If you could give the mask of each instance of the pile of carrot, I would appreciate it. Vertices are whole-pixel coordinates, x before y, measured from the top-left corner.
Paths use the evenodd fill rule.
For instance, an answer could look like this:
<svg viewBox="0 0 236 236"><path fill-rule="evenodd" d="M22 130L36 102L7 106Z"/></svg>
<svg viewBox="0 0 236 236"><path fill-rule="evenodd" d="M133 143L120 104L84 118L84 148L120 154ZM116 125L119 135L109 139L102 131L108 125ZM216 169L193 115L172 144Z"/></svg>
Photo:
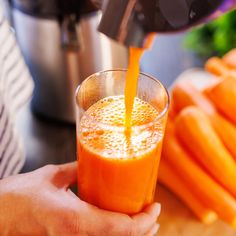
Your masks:
<svg viewBox="0 0 236 236"><path fill-rule="evenodd" d="M164 138L162 155L159 174L159 181L177 195L195 214L204 223L209 224L219 219L224 221L236 229L236 48L221 58L211 58L206 62L205 69L209 72L215 75L216 83L211 84L202 90L199 90L188 81L178 81L171 91L171 109L167 124L166 133Z"/></svg>

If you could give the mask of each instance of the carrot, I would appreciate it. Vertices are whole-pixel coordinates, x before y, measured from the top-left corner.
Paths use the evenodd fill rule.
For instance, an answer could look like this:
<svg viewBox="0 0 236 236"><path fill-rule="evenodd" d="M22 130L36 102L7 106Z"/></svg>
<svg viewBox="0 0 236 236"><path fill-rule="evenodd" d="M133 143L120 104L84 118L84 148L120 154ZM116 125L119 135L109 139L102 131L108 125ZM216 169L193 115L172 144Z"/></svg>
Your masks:
<svg viewBox="0 0 236 236"><path fill-rule="evenodd" d="M187 82L181 82L177 84L176 84L172 91L172 97L174 101L174 104L176 112L179 112L184 108L188 106L195 105L199 107L207 113L209 114L217 112L213 104L209 101L205 95L204 95L199 91L191 84Z"/></svg>
<svg viewBox="0 0 236 236"><path fill-rule="evenodd" d="M236 80L232 75L228 75L226 78L219 83L213 86L209 87L205 90L205 94L210 98L220 112L224 114L224 115L234 123L236 124Z"/></svg>
<svg viewBox="0 0 236 236"><path fill-rule="evenodd" d="M233 69L236 69L236 49L234 49L232 50L226 54L224 54L226 55L222 58L224 63L229 67Z"/></svg>
<svg viewBox="0 0 236 236"><path fill-rule="evenodd" d="M196 107L187 107L177 116L176 121L176 133L182 142L186 147L193 155L200 164L224 187L232 194L236 197L236 163L215 132L207 116L203 111Z"/></svg>
<svg viewBox="0 0 236 236"><path fill-rule="evenodd" d="M217 57L213 57L209 59L208 59L205 65L205 69L209 72L218 76L224 75L228 73L229 73L229 69L227 65L223 60Z"/></svg>
<svg viewBox="0 0 236 236"><path fill-rule="evenodd" d="M230 122L222 116L220 114L216 113L215 115L209 116L209 117L214 128L216 132L219 136L221 139L221 140L225 146L231 154L236 161L236 127Z"/></svg>
<svg viewBox="0 0 236 236"><path fill-rule="evenodd" d="M230 122L218 113L215 108L212 102L202 93L189 83L179 83L173 88L172 95L175 105L175 109L178 113L184 108L188 106L195 105L202 109L208 115L215 130L219 136L226 147L233 156L236 161L236 147L235 149L236 141L236 127Z"/></svg>
<svg viewBox="0 0 236 236"><path fill-rule="evenodd" d="M170 103L169 108L168 116L172 118L173 120L174 118L177 114L177 111L176 111L174 99L170 99Z"/></svg>
<svg viewBox="0 0 236 236"><path fill-rule="evenodd" d="M160 164L159 172L159 176L158 178L160 183L161 183L168 188L182 200L193 212L202 222L206 224L210 224L217 220L217 214L213 211L209 209L201 203L197 197L193 194L180 178L177 174L170 166L166 160L162 160Z"/></svg>
<svg viewBox="0 0 236 236"><path fill-rule="evenodd" d="M236 200L222 187L207 174L191 157L184 149L179 142L175 134L175 128L173 122L169 120L167 125L166 132L163 144L163 149L161 163L163 160L169 163L171 170L177 173L191 193L195 195L197 198L203 205L216 212L220 218L221 218L232 225L236 226ZM176 179L173 177L172 181Z"/></svg>

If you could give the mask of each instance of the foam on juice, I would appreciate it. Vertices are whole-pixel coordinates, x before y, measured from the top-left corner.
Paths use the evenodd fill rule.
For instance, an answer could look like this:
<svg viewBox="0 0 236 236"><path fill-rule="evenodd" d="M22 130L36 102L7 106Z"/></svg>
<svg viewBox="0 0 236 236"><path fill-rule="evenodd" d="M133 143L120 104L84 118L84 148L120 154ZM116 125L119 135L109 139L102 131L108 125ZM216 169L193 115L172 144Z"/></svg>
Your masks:
<svg viewBox="0 0 236 236"><path fill-rule="evenodd" d="M126 110L125 107L124 96L114 96L110 97L107 97L99 101L90 107L82 118L80 126L80 140L81 144L86 146L90 151L95 152L103 157L114 158L135 158L148 152L158 144L158 140L162 138L163 134L160 123L159 125L156 120L158 113L156 109L146 102L136 97L134 103L132 113L132 131L128 136L125 131L125 114ZM149 125L150 123L155 121L155 125Z"/></svg>

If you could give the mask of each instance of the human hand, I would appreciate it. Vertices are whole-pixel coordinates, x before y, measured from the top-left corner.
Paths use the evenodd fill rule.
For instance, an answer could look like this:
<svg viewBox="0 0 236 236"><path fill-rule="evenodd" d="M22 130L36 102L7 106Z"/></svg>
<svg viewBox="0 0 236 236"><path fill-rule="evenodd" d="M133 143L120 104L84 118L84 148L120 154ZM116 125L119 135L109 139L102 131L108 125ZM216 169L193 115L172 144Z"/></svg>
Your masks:
<svg viewBox="0 0 236 236"><path fill-rule="evenodd" d="M75 163L60 165L49 165L32 172L18 175L7 178L0 181L0 235L13 236L29 235L32 236L77 236L154 236L158 229L156 219L160 212L160 205L155 203L140 213L131 217L127 215L102 210L79 199L68 187L76 181L77 173L77 167Z"/></svg>

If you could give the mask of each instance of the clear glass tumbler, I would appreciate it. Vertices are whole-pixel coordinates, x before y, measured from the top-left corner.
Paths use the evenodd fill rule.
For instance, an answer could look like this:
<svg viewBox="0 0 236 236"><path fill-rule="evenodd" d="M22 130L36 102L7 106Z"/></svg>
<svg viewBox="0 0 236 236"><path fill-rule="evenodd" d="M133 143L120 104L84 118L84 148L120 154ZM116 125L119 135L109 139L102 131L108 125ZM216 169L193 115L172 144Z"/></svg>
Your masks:
<svg viewBox="0 0 236 236"><path fill-rule="evenodd" d="M138 114L134 114L139 120L134 123L131 130L128 135L123 121L125 112L124 103L124 94L126 74L127 70L111 70L97 73L90 76L77 88L76 97L77 115L76 119L77 129L77 147L78 169L78 189L80 198L103 209L130 214L138 213L147 205L153 201L155 191L163 137L165 129L169 103L169 99L168 92L160 82L152 77L142 73L139 74L138 88L136 96L136 100L139 106ZM144 119L144 123L139 119Z"/></svg>

